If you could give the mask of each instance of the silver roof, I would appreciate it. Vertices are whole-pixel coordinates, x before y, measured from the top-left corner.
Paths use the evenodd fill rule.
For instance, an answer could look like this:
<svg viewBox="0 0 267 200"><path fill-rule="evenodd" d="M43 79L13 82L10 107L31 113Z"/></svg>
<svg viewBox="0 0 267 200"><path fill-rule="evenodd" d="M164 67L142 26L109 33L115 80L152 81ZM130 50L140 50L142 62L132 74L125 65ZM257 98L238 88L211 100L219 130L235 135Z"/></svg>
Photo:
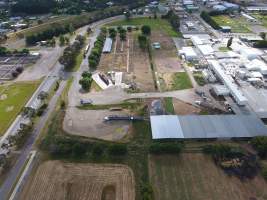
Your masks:
<svg viewBox="0 0 267 200"><path fill-rule="evenodd" d="M251 137L263 135L267 136L267 128L261 120L257 116L251 115L187 115L183 116L169 115L159 115L155 116L151 116L150 119L151 120L152 136L153 139L176 138L194 139L201 138L232 138Z"/></svg>

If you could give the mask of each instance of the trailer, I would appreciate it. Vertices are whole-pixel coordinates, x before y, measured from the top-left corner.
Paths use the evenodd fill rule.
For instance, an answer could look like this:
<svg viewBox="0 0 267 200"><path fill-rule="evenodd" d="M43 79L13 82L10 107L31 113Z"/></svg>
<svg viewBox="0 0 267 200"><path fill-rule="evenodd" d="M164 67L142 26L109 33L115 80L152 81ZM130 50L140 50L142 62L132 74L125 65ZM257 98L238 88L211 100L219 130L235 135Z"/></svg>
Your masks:
<svg viewBox="0 0 267 200"><path fill-rule="evenodd" d="M104 121L117 121L121 120L130 121L143 121L144 119L143 117L137 116L122 116L114 115L111 115L104 117Z"/></svg>

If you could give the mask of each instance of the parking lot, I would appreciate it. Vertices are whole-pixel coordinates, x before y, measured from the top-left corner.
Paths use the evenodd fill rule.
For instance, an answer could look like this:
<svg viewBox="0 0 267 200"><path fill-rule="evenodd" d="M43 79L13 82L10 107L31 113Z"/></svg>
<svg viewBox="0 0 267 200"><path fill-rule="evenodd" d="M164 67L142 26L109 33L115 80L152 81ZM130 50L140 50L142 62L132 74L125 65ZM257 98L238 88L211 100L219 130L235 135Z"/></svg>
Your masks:
<svg viewBox="0 0 267 200"><path fill-rule="evenodd" d="M17 69L21 68L22 70L26 67L35 63L39 59L39 55L13 55L9 56L1 56L0 59L0 80L10 80L14 78L16 78L16 73L18 76L18 74L20 70Z"/></svg>

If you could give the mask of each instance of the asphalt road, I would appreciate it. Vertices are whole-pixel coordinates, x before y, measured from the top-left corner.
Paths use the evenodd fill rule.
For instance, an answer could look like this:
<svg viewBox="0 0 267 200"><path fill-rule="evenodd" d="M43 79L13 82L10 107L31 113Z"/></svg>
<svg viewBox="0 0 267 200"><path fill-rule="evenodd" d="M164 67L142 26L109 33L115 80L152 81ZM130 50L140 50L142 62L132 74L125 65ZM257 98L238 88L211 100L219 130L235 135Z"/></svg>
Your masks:
<svg viewBox="0 0 267 200"><path fill-rule="evenodd" d="M33 132L26 142L25 146L21 149L21 153L17 161L8 173L8 175L6 179L1 186L0 191L0 200L4 200L8 199L8 196L17 179L18 178L23 167L33 147L34 142L41 132L48 120L50 115L55 109L56 103L64 88L66 84L66 80L63 80L60 84L59 88L56 93L52 98L49 103L47 110L35 126ZM104 20L99 21L90 25L94 29L94 33L91 39L94 41L99 31L99 26L110 22L114 20L122 19L124 16L115 16L117 17L108 18ZM69 74L62 72L63 67L57 62L55 65L53 70L47 75L46 80L50 76L62 77L67 79L69 76ZM88 66L87 59L84 60L79 71L73 74L76 80L80 77L81 72L87 69L86 67ZM76 31L77 34L85 34L86 31L89 25L88 25L81 28ZM34 93L32 98L36 98L34 95L38 95L38 91ZM72 37L71 42L76 38ZM88 52L89 55L92 48Z"/></svg>

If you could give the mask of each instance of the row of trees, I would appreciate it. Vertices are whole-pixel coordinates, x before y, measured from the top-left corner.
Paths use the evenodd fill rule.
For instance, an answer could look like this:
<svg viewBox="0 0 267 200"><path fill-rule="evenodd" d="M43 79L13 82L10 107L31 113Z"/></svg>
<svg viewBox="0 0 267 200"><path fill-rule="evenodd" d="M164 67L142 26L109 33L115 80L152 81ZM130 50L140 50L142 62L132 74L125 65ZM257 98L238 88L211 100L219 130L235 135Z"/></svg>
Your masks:
<svg viewBox="0 0 267 200"><path fill-rule="evenodd" d="M148 38L151 34L151 30L150 26L146 25L145 25L141 27L141 32L143 33L138 36L138 41L140 48L145 50L146 49L147 49L149 44L149 40Z"/></svg>
<svg viewBox="0 0 267 200"><path fill-rule="evenodd" d="M48 137L42 142L41 147L45 150L49 151L53 156L60 156L67 157L71 156L75 158L82 158L86 156L92 156L93 158L97 158L113 156L125 156L128 152L126 144L122 144L114 143L110 144L104 143L95 143L88 141L81 141L78 139L65 137L63 136L56 136L52 137Z"/></svg>
<svg viewBox="0 0 267 200"><path fill-rule="evenodd" d="M149 148L149 152L153 154L179 154L181 151L183 147L183 144L178 142L155 142L151 144Z"/></svg>
<svg viewBox="0 0 267 200"><path fill-rule="evenodd" d="M103 29L102 27L101 32L97 38L96 43L95 41L94 46L91 52L91 53L88 58L89 66L89 67L94 68L96 68L100 60L101 55L104 44L106 37L107 30L104 27Z"/></svg>
<svg viewBox="0 0 267 200"><path fill-rule="evenodd" d="M217 22L213 20L211 16L210 16L208 12L204 11L202 11L200 17L201 15L201 18L205 21L213 28L217 30L219 30L221 28Z"/></svg>
<svg viewBox="0 0 267 200"><path fill-rule="evenodd" d="M25 49L19 50L14 49L16 50L10 50L5 47L1 47L0 45L0 56L12 55L16 54L14 55L28 55L29 53L29 49L23 48Z"/></svg>
<svg viewBox="0 0 267 200"><path fill-rule="evenodd" d="M75 40L72 44L65 48L62 56L60 57L59 62L63 65L64 65L65 70L70 70L75 66L76 60L77 57L80 51L84 45L85 43L85 37L80 35L78 35L75 39Z"/></svg>
<svg viewBox="0 0 267 200"><path fill-rule="evenodd" d="M15 145L17 149L20 149L25 143L29 136L32 132L33 128L33 123L32 123L28 125L22 124L21 123L21 127L18 131L17 134L9 136L8 140L11 145Z"/></svg>
<svg viewBox="0 0 267 200"><path fill-rule="evenodd" d="M53 37L57 37L63 34L70 33L72 33L74 30L74 28L72 24L69 24L65 26L59 26L55 28L51 28L39 33L26 36L26 44L29 45L33 45L40 41L47 40L49 40L53 38Z"/></svg>

